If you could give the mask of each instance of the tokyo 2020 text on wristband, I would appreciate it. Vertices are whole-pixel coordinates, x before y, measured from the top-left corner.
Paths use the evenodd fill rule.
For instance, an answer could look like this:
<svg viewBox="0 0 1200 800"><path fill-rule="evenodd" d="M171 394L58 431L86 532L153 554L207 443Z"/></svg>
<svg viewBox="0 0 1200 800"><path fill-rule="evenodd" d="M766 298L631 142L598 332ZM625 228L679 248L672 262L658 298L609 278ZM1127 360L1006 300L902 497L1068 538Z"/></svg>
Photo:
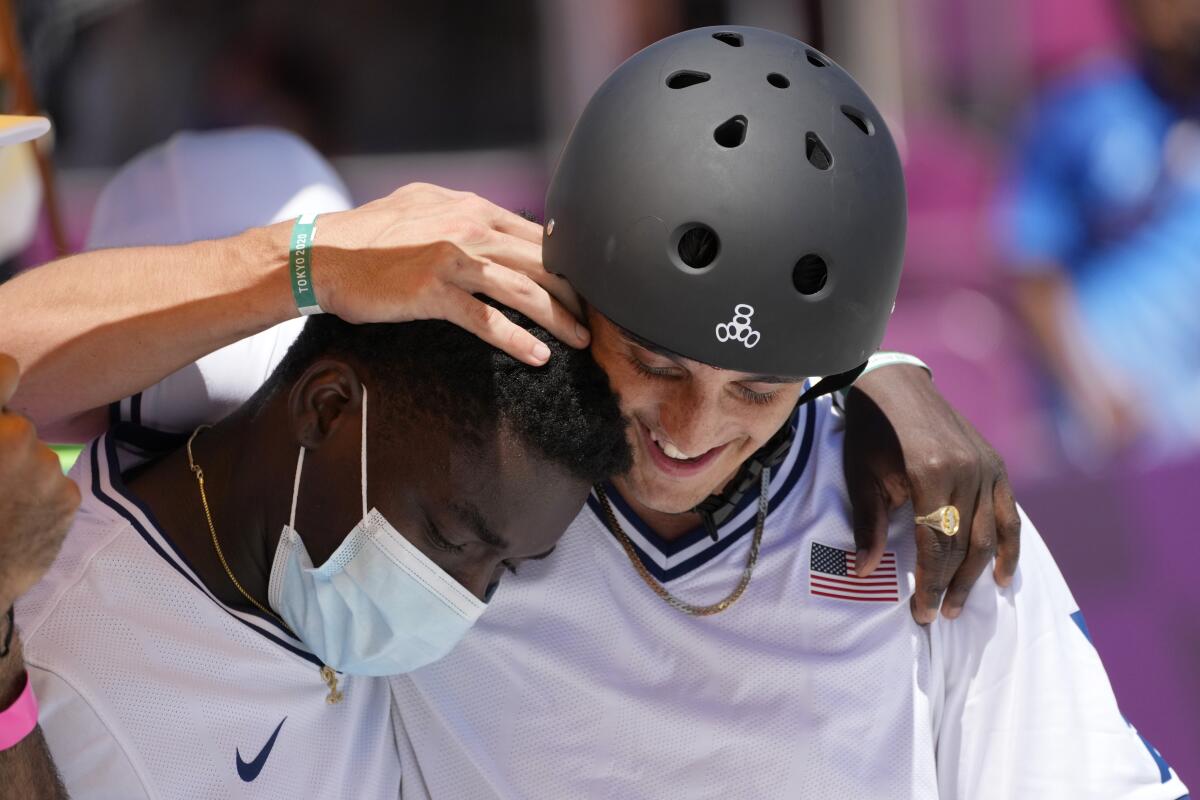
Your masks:
<svg viewBox="0 0 1200 800"><path fill-rule="evenodd" d="M0 751L8 749L20 743L36 728L38 720L38 705L27 673L24 677L24 687L17 700L8 707L0 711Z"/></svg>
<svg viewBox="0 0 1200 800"><path fill-rule="evenodd" d="M312 278L312 246L316 228L316 214L306 213L297 218L292 230L289 263L293 295L299 312L304 316L324 313L316 298Z"/></svg>
<svg viewBox="0 0 1200 800"><path fill-rule="evenodd" d="M932 371L928 365L919 358L905 353L893 351L878 351L869 357L867 365L858 377L856 381L873 371L883 367L895 365L908 365L922 368L932 377ZM837 392L837 398L840 404L844 409L849 392L853 385Z"/></svg>

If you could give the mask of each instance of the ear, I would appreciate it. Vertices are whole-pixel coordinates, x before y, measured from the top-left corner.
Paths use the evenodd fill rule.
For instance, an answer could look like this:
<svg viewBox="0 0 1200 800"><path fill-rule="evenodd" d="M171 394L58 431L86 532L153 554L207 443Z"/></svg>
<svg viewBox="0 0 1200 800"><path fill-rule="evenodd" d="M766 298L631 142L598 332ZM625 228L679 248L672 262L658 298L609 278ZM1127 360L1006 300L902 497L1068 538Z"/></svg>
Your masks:
<svg viewBox="0 0 1200 800"><path fill-rule="evenodd" d="M333 359L324 359L312 364L293 385L288 397L287 406L290 428L298 444L310 450L319 449L347 419L361 408L363 387L354 368L345 362Z"/></svg>

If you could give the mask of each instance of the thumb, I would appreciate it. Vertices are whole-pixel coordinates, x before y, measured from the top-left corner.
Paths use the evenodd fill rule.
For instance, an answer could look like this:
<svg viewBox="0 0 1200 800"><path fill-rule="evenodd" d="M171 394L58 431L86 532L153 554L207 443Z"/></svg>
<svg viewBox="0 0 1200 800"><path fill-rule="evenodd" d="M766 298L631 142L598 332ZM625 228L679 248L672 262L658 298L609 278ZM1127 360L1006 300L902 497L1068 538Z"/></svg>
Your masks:
<svg viewBox="0 0 1200 800"><path fill-rule="evenodd" d="M866 576L872 573L879 563L885 549L889 524L888 515L888 502L881 487L876 486L873 481L864 480L848 486L848 494L851 505L852 527L857 550L855 572L859 576Z"/></svg>

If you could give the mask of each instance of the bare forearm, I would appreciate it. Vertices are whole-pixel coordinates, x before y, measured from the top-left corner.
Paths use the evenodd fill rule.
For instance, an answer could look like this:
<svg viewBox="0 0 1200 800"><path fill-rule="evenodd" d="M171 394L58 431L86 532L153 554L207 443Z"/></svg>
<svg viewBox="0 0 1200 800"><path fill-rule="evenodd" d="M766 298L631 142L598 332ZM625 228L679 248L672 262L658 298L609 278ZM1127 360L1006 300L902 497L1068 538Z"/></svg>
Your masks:
<svg viewBox="0 0 1200 800"><path fill-rule="evenodd" d="M39 727L13 747L0 751L0 800L64 800L69 796L59 776ZM19 642L14 640L12 649L7 656L0 658L0 708L6 707L13 702L24 688L25 674Z"/></svg>
<svg viewBox="0 0 1200 800"><path fill-rule="evenodd" d="M21 364L22 382L9 406L29 415L43 430L52 431L78 414L133 394L207 353L296 315L286 272L287 231L275 225L221 241L176 246L104 250L77 255L41 267L0 286L0 319L4 320L4 346Z"/></svg>

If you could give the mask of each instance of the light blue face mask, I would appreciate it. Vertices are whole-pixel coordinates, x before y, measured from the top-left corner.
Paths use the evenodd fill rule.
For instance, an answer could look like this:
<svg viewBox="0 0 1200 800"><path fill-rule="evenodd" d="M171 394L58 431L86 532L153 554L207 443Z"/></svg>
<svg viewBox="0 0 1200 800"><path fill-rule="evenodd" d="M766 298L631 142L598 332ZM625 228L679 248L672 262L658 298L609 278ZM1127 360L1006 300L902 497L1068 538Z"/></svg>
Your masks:
<svg viewBox="0 0 1200 800"><path fill-rule="evenodd" d="M290 518L282 532L271 570L268 593L269 603L298 637L322 662L346 674L380 676L406 673L444 657L460 641L486 606L397 532L377 509L367 510L367 399L364 387L362 409L361 477L363 518L323 565L315 569L294 524L305 450L301 447L296 470Z"/></svg>

